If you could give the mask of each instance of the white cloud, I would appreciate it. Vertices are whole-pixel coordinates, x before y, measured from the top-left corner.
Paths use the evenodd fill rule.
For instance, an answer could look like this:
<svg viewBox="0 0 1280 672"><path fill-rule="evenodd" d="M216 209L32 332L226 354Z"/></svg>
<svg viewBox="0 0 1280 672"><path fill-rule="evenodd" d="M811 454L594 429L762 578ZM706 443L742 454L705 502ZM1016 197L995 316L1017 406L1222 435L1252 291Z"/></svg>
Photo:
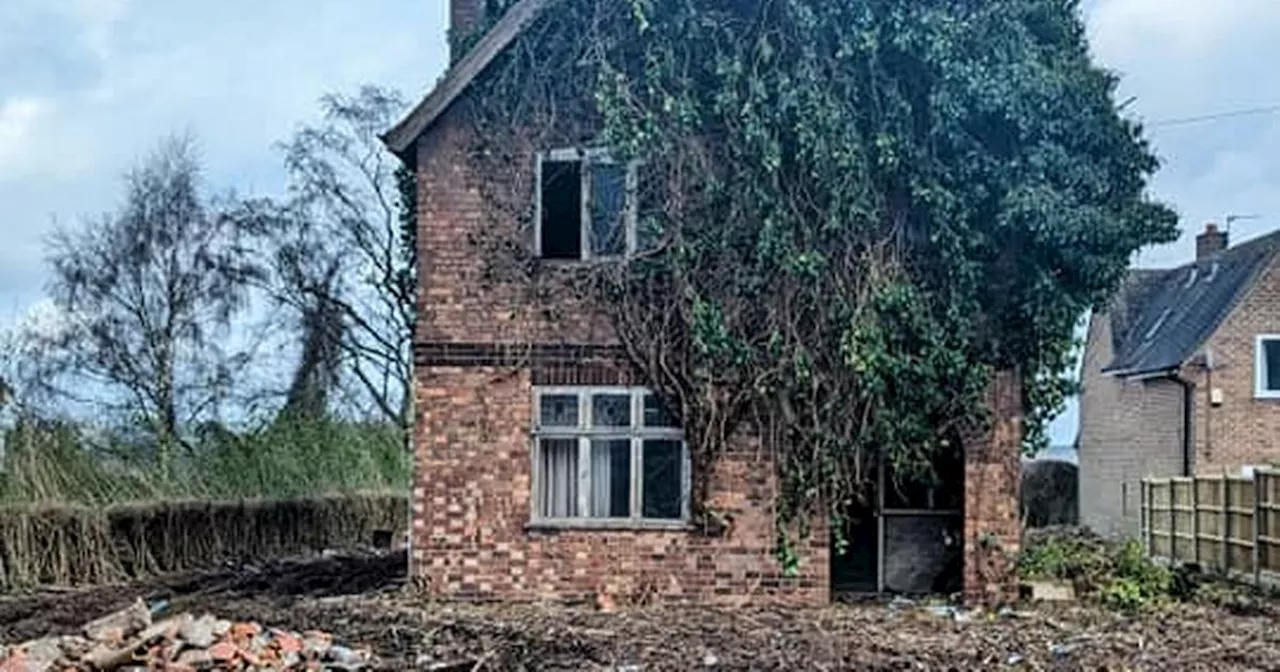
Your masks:
<svg viewBox="0 0 1280 672"><path fill-rule="evenodd" d="M16 97L0 102L0 181L7 175L17 174L22 168L22 163L27 160L35 144L36 127L41 117L51 111L52 106L49 102L33 97Z"/></svg>
<svg viewBox="0 0 1280 672"><path fill-rule="evenodd" d="M100 58L108 58L111 53L111 42L114 30L127 16L132 5L133 0L64 0L56 4L61 11L80 24L81 28L80 38L87 47Z"/></svg>
<svg viewBox="0 0 1280 672"><path fill-rule="evenodd" d="M1104 58L1140 51L1149 54L1156 52L1175 54L1179 60L1211 58L1226 38L1255 24L1257 16L1274 15L1275 3L1271 0L1215 0L1211 3L1200 0L1100 0L1091 12L1090 25L1095 51Z"/></svg>

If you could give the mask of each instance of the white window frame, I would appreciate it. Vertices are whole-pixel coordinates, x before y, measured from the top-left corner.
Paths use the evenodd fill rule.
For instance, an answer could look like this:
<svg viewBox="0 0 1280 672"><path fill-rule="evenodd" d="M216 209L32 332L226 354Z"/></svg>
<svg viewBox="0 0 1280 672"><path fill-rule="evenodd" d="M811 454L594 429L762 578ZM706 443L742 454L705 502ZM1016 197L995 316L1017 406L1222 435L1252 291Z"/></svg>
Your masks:
<svg viewBox="0 0 1280 672"><path fill-rule="evenodd" d="M1264 399L1280 399L1280 389L1272 390L1266 387L1266 374L1267 368L1265 343L1269 341L1280 341L1280 334L1259 334L1255 340L1255 398Z"/></svg>
<svg viewBox="0 0 1280 672"><path fill-rule="evenodd" d="M542 260L543 161L566 162L578 162L582 164L580 172L580 256L578 260L569 259L555 260L565 262L621 259L634 255L638 247L638 171L642 161L632 160L628 162L625 177L625 186L623 224L626 238L624 254L618 255L594 255L591 244L591 204L592 184L590 166L594 164L618 164L607 148L560 148L536 154L535 181L534 256Z"/></svg>
<svg viewBox="0 0 1280 672"><path fill-rule="evenodd" d="M683 429L678 427L644 427L644 399L654 393L646 387L626 386L534 386L532 398L532 416L530 522L535 527L646 528L686 528L691 517L691 458ZM578 443L578 512L588 511L590 502L591 440L603 438L629 439L631 443L631 463L630 516L625 518L580 516L567 518L542 516L539 495L541 491L541 439L576 439ZM645 440L679 440L682 451L681 496L681 518L644 518L643 513L643 453ZM591 397L599 394L630 395L631 421L628 427L593 427ZM578 423L576 427L541 427L541 400L542 396L576 396L578 401Z"/></svg>

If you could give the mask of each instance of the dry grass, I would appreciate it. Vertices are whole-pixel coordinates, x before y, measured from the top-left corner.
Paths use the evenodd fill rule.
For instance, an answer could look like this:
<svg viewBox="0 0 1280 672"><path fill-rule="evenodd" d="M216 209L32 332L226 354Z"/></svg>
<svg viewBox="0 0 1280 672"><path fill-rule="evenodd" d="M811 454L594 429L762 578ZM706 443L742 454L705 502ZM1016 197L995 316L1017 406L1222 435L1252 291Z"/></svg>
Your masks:
<svg viewBox="0 0 1280 672"><path fill-rule="evenodd" d="M171 471L157 469L152 448L142 441L122 439L119 435L91 436L83 427L56 423L28 423L8 432L0 484L0 505L52 503L105 507L125 503L199 499L228 500L247 498L277 499L357 492L408 492L410 461L401 433L395 428L380 424L327 421L270 426L237 432L220 430L191 438L175 456Z"/></svg>
<svg viewBox="0 0 1280 672"><path fill-rule="evenodd" d="M84 585L109 583L163 573L316 553L325 549L350 549L371 545L375 532L407 530L407 502L403 496L380 494L351 494L308 498L214 502L191 501L122 505L106 508L59 505L28 505L0 509L0 590L11 590L40 585Z"/></svg>

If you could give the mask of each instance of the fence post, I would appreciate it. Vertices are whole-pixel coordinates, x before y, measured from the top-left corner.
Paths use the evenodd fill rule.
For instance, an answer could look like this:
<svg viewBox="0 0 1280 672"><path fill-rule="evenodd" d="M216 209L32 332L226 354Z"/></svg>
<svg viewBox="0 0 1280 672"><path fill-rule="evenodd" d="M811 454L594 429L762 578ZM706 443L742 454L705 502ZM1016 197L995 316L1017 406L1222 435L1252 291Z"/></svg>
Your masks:
<svg viewBox="0 0 1280 672"><path fill-rule="evenodd" d="M1232 481L1224 470L1222 481L1222 496L1223 500L1222 513L1221 570L1224 575L1229 576L1231 571L1230 563L1231 527L1232 506L1231 489Z"/></svg>
<svg viewBox="0 0 1280 672"><path fill-rule="evenodd" d="M1140 528L1139 533L1143 541L1146 553L1149 557L1153 555L1153 550L1151 542L1150 525L1149 500L1148 489L1149 485L1147 479L1143 479L1140 483Z"/></svg>
<svg viewBox="0 0 1280 672"><path fill-rule="evenodd" d="M1176 480L1170 480L1169 485L1169 510L1170 532L1169 536L1170 540L1170 566L1176 565L1178 560L1177 543L1177 526L1176 521L1178 513L1179 501L1177 494Z"/></svg>
<svg viewBox="0 0 1280 672"><path fill-rule="evenodd" d="M1200 538L1199 505L1200 495L1199 491L1200 479L1197 477L1192 477L1191 487L1192 509L1192 557L1195 564L1199 565L1201 560L1199 544Z"/></svg>
<svg viewBox="0 0 1280 672"><path fill-rule="evenodd" d="M1255 587L1261 587L1261 552L1262 536L1263 492L1270 489L1263 486L1270 476L1262 470L1255 469L1253 476L1254 497L1253 508L1253 542L1252 553L1253 575Z"/></svg>

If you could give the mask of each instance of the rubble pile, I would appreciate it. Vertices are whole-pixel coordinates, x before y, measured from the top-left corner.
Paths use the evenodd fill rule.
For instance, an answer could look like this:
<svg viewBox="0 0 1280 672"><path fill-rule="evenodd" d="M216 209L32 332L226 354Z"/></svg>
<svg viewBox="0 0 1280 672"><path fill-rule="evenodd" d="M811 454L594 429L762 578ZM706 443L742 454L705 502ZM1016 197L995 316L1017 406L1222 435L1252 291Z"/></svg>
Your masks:
<svg viewBox="0 0 1280 672"><path fill-rule="evenodd" d="M51 672L55 670L168 670L172 672L193 672L210 669L229 670L362 670L373 666L372 653L335 644L330 634L317 631L299 633L267 628L253 622L234 622L206 614L198 617L185 613L157 620L152 617L164 607L149 607L139 599L128 608L90 622L78 634L48 637L0 649L0 672Z"/></svg>

